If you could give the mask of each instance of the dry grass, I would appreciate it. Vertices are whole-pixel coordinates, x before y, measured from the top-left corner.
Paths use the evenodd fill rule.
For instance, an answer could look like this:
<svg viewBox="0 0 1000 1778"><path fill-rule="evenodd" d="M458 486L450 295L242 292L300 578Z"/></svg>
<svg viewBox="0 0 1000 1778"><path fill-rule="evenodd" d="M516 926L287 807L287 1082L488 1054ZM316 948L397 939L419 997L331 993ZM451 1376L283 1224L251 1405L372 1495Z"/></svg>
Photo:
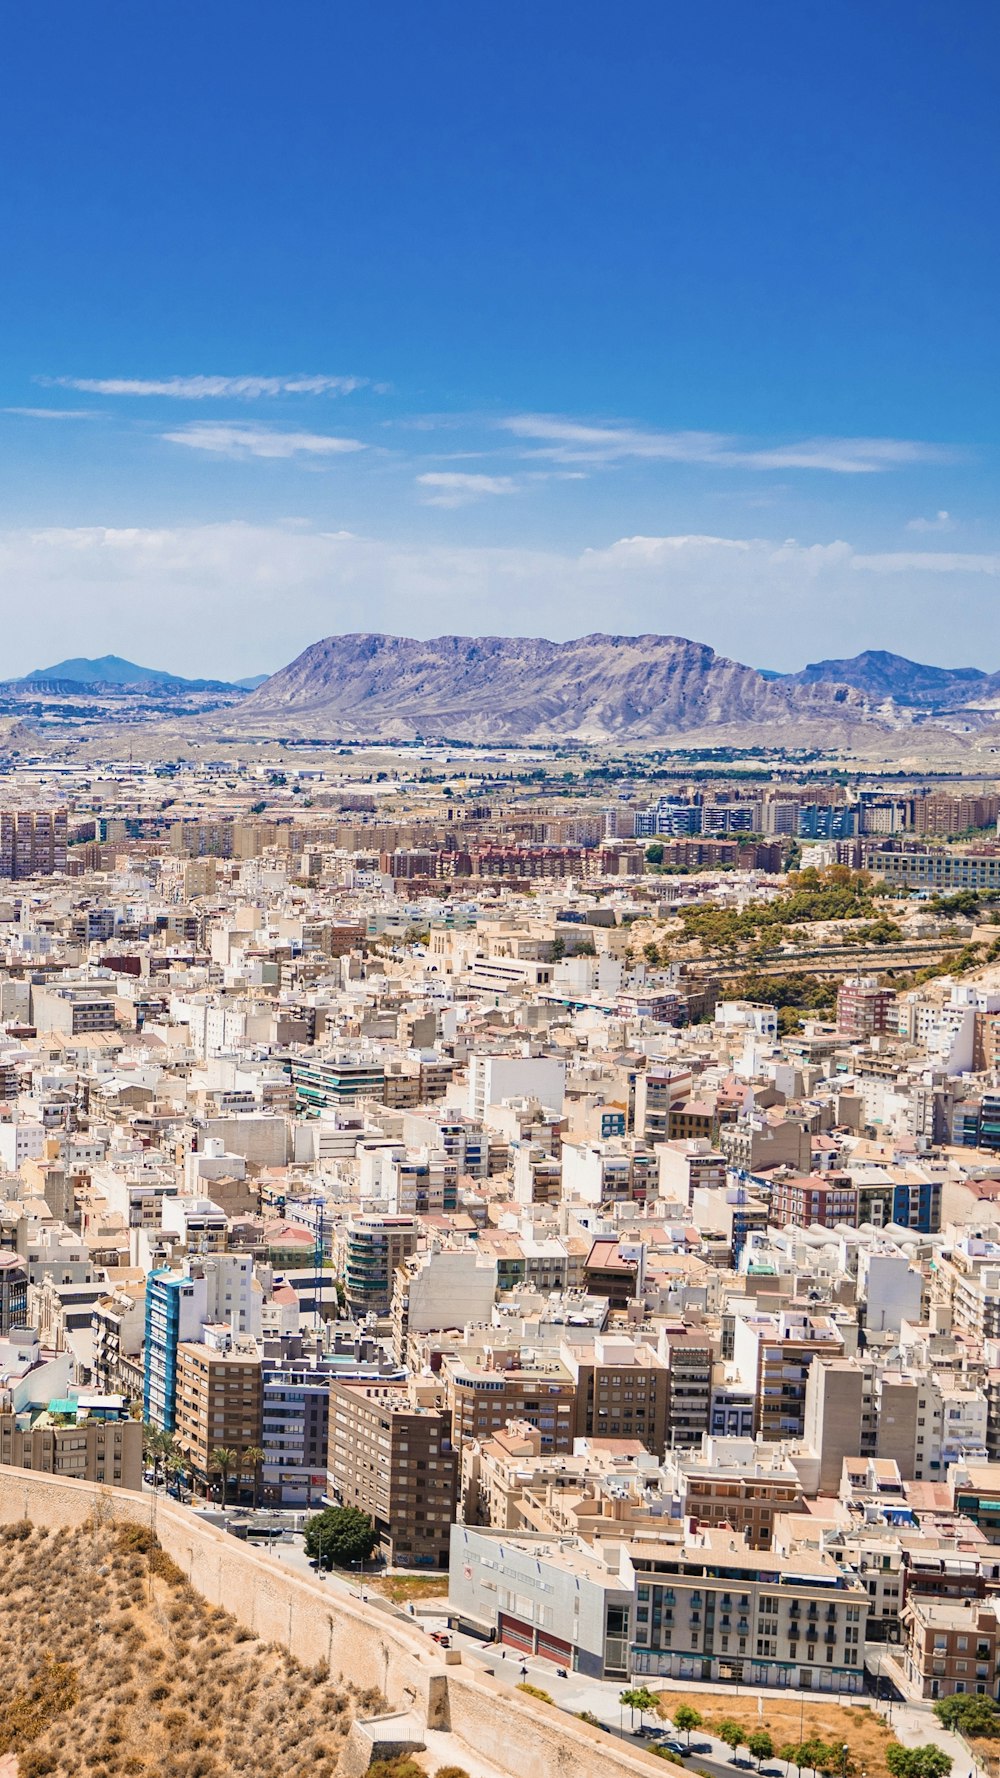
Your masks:
<svg viewBox="0 0 1000 1778"><path fill-rule="evenodd" d="M48 1533L25 1523L0 1528L0 1755L19 1755L19 1778L275 1778L333 1778L352 1717L352 1696L275 1645L264 1646L224 1611L206 1605L144 1528L99 1519L86 1528Z"/></svg>
<svg viewBox="0 0 1000 1778"><path fill-rule="evenodd" d="M757 1695L726 1695L716 1692L677 1689L659 1693L659 1714L669 1719L681 1703L700 1711L707 1731L726 1718L739 1722L750 1732L762 1727L771 1733L776 1749L789 1742L797 1744L815 1734L827 1742L848 1745L851 1762L859 1772L866 1768L869 1778L889 1778L884 1757L885 1746L894 1738L881 1715L864 1705L843 1705L817 1694L797 1692L785 1698L763 1693L763 1716L758 1714Z"/></svg>
<svg viewBox="0 0 1000 1778"><path fill-rule="evenodd" d="M446 1600L448 1592L448 1575L390 1575L365 1580L365 1590L379 1594L397 1604L437 1599Z"/></svg>

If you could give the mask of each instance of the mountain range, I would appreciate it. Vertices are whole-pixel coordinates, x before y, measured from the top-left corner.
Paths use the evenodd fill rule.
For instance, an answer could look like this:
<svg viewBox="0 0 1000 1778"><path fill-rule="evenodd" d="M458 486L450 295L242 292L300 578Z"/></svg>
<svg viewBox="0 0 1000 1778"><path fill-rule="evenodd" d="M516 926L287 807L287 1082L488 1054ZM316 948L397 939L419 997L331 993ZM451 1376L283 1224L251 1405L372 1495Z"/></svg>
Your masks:
<svg viewBox="0 0 1000 1778"><path fill-rule="evenodd" d="M429 737L504 741L572 739L662 740L679 733L781 729L790 745L815 730L846 735L863 724L877 730L903 728L976 705L965 720L977 725L994 720L993 700L1000 702L1000 678L977 671L929 668L872 650L852 661L816 662L797 674L770 675L717 654L711 647L680 637L649 634L636 637L597 634L559 643L537 638L444 636L426 640L363 633L329 637L312 645L240 703L239 726L272 729L276 723L301 732L362 739Z"/></svg>
<svg viewBox="0 0 1000 1778"><path fill-rule="evenodd" d="M212 713L233 732L355 740L405 740L419 737L502 743L560 740L666 742L680 734L731 746L776 730L784 747L836 744L849 747L890 734L961 739L983 735L991 747L1000 721L1000 676L978 668L945 668L917 663L890 652L870 650L851 658L821 660L790 674L759 670L724 657L707 645L676 636L595 634L560 643L540 638L442 636L425 640L364 632L326 637L272 675L230 682L186 678L114 656L68 659L0 687L15 714L28 698L61 701L63 722L102 720L127 699L131 720L155 722L186 715L211 725ZM81 716L81 693L92 709Z"/></svg>

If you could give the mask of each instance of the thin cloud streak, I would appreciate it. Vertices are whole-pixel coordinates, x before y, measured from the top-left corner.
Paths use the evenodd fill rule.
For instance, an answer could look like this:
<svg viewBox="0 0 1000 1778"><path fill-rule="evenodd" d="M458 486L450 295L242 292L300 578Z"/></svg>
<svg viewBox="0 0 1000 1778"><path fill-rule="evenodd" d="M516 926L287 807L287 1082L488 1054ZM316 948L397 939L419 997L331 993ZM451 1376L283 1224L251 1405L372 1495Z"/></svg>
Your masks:
<svg viewBox="0 0 1000 1778"><path fill-rule="evenodd" d="M947 460L948 453L935 446L916 441L881 438L813 438L778 446L764 447L744 445L736 436L702 431L652 432L637 428L586 425L555 416L520 414L501 419L498 426L518 438L536 443L535 455L566 463L607 464L628 459L697 464L765 470L807 469L842 474L868 474L905 466Z"/></svg>
<svg viewBox="0 0 1000 1778"><path fill-rule="evenodd" d="M47 420L91 420L104 417L104 410L96 409L65 409L10 406L0 411L15 416Z"/></svg>
<svg viewBox="0 0 1000 1778"><path fill-rule="evenodd" d="M349 376L310 375L283 377L194 375L168 377L163 379L46 377L35 379L42 385L107 396L152 397L185 400L232 397L251 400L282 395L344 395L369 385L369 379ZM376 390L383 391L386 385L375 385Z"/></svg>
<svg viewBox="0 0 1000 1778"><path fill-rule="evenodd" d="M429 490L423 494L423 504L452 508L465 505L484 497L509 495L518 491L516 482L510 476L491 476L480 473L442 472L425 472L417 476L416 480L421 489Z"/></svg>
<svg viewBox="0 0 1000 1778"><path fill-rule="evenodd" d="M235 460L258 459L286 460L302 456L318 456L348 454L364 450L366 446L357 439L303 432L282 432L260 427L242 427L230 424L205 422L191 424L181 429L159 435L168 442Z"/></svg>

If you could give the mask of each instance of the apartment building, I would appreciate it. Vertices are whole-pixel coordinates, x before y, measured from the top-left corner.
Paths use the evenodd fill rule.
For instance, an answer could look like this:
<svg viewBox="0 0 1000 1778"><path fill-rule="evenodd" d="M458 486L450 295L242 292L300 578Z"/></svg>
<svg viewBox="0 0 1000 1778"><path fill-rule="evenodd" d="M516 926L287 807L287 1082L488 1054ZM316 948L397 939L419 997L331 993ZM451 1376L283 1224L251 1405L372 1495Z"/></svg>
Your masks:
<svg viewBox="0 0 1000 1778"><path fill-rule="evenodd" d="M368 1514L374 1523L385 1558L390 1564L423 1568L447 1568L450 1528L456 1515L458 1462L451 1435L451 1416L445 1405L424 1405L416 1389L383 1384L333 1382L330 1394L328 1461L328 1494L338 1505L354 1507Z"/></svg>
<svg viewBox="0 0 1000 1778"><path fill-rule="evenodd" d="M265 1452L260 1471L260 1495L263 1503L283 1507L321 1507L326 1492L331 1368L298 1334L294 1334L262 1341L261 1380L261 1449Z"/></svg>
<svg viewBox="0 0 1000 1778"><path fill-rule="evenodd" d="M386 1074L385 1062L381 1057L353 1054L321 1056L293 1056L290 1064L297 1111L306 1114L316 1114L323 1110L357 1103L360 1099L369 1098L381 1103L385 1098Z"/></svg>
<svg viewBox="0 0 1000 1778"><path fill-rule="evenodd" d="M196 1482L206 1488L222 1474L215 1454L222 1449L232 1453L230 1476L247 1476L245 1452L262 1447L262 1364L259 1344L251 1337L232 1334L226 1326L206 1326L203 1339L178 1345L175 1440Z"/></svg>
<svg viewBox="0 0 1000 1778"><path fill-rule="evenodd" d="M778 1314L740 1313L735 1319L733 1360L742 1380L753 1389L755 1400L755 1433L772 1442L803 1436L806 1386L810 1367L815 1360L843 1356L844 1338L832 1317L788 1309Z"/></svg>
<svg viewBox="0 0 1000 1778"><path fill-rule="evenodd" d="M19 1255L0 1251L0 1336L6 1338L14 1328L25 1327L27 1319L28 1273Z"/></svg>
<svg viewBox="0 0 1000 1778"><path fill-rule="evenodd" d="M129 1399L136 1399L142 1396L143 1376L142 1352L145 1309L145 1281L139 1281L120 1284L97 1301L92 1312L93 1346L93 1372L95 1385L104 1392L120 1392Z"/></svg>
<svg viewBox="0 0 1000 1778"><path fill-rule="evenodd" d="M51 988L33 987L31 1001L33 1022L39 1031L54 1032L69 1037L96 1032L113 1031L117 1023L115 1000L110 993L103 992L95 986L78 983Z"/></svg>
<svg viewBox="0 0 1000 1778"><path fill-rule="evenodd" d="M704 1436L698 1448L669 1452L664 1460L664 1476L673 1493L672 1517L693 1520L695 1528L730 1529L746 1540L751 1549L767 1550L771 1545L776 1513L799 1513L806 1510L804 1486L787 1448L752 1440Z"/></svg>
<svg viewBox="0 0 1000 1778"><path fill-rule="evenodd" d="M414 1153L407 1153L403 1156L387 1155L383 1163L384 1190L390 1213L394 1216L442 1215L455 1211L458 1206L459 1163L442 1151L424 1148Z"/></svg>
<svg viewBox="0 0 1000 1778"><path fill-rule="evenodd" d="M393 1348L398 1363L407 1362L411 1338L434 1332L485 1324L490 1320L497 1289L497 1260L471 1248L439 1249L408 1258L396 1269L392 1296Z"/></svg>
<svg viewBox="0 0 1000 1778"><path fill-rule="evenodd" d="M82 1396L76 1399L54 1400L40 1414L0 1412L0 1463L49 1475L138 1491L142 1491L143 1436L141 1423L129 1419L122 1397Z"/></svg>
<svg viewBox="0 0 1000 1778"><path fill-rule="evenodd" d="M904 1630L903 1665L912 1695L931 1700L968 1692L996 1700L1000 1694L1000 1630L994 1605L972 1600L954 1601L910 1596L900 1613Z"/></svg>
<svg viewBox="0 0 1000 1778"><path fill-rule="evenodd" d="M540 1432L542 1452L571 1452L577 1427L577 1384L562 1359L524 1351L475 1351L465 1355L460 1350L442 1354L441 1371L452 1421L452 1438L457 1448L474 1439L481 1442L503 1428L510 1419L525 1421Z"/></svg>
<svg viewBox="0 0 1000 1778"><path fill-rule="evenodd" d="M932 1262L932 1299L948 1309L954 1331L967 1334L976 1341L1000 1338L1000 1242L992 1238L998 1231L993 1228L989 1233L971 1232L963 1235L952 1244L949 1252L935 1253Z"/></svg>
<svg viewBox="0 0 1000 1778"><path fill-rule="evenodd" d="M368 1314L387 1315L390 1309L397 1269L416 1251L419 1225L415 1216L360 1215L350 1218L344 1231L342 1268L347 1306L357 1320Z"/></svg>
<svg viewBox="0 0 1000 1778"><path fill-rule="evenodd" d="M67 871L68 818L65 808L52 811L0 811L0 878L19 879Z"/></svg>
<svg viewBox="0 0 1000 1778"><path fill-rule="evenodd" d="M584 1346L567 1341L560 1348L560 1357L576 1387L575 1437L635 1438L657 1455L662 1455L666 1443L671 1384L669 1365L648 1345L603 1334Z"/></svg>
<svg viewBox="0 0 1000 1778"><path fill-rule="evenodd" d="M626 1546L621 1567L635 1598L631 1669L634 1675L767 1686L817 1692L859 1693L864 1685L864 1647L869 1605L867 1589L826 1555L798 1549L792 1557L767 1557L727 1530L701 1530L681 1549L669 1544L634 1542Z"/></svg>
<svg viewBox="0 0 1000 1778"><path fill-rule="evenodd" d="M633 1607L632 1588L600 1552L579 1540L566 1539L554 1544L550 1536L519 1533L514 1539L507 1533L454 1525L451 1532L449 1575L449 1611L460 1623L510 1651L515 1660L528 1655L593 1678L623 1681L629 1673L629 1629Z"/></svg>
<svg viewBox="0 0 1000 1778"><path fill-rule="evenodd" d="M866 866L876 878L911 889L931 889L945 892L966 889L988 889L1000 887L1000 850L976 853L952 851L942 848L934 851L915 852L873 850L866 860Z"/></svg>
<svg viewBox="0 0 1000 1778"><path fill-rule="evenodd" d="M661 1350L668 1377L665 1447L668 1451L701 1445L702 1438L710 1426L713 1374L713 1364L718 1355L718 1341L707 1332L670 1330L662 1336Z"/></svg>
<svg viewBox="0 0 1000 1778"><path fill-rule="evenodd" d="M146 1281L143 1398L144 1419L164 1430L174 1432L176 1425L178 1368L178 1351L180 1344L200 1341L203 1324L223 1324L254 1338L260 1335L262 1320L262 1288L254 1273L253 1257L248 1253L229 1252L187 1261L184 1271L162 1266L151 1271Z"/></svg>
<svg viewBox="0 0 1000 1778"><path fill-rule="evenodd" d="M896 1029L896 991L879 984L876 978L856 977L844 980L837 992L836 1021L838 1033L852 1041L863 1041Z"/></svg>

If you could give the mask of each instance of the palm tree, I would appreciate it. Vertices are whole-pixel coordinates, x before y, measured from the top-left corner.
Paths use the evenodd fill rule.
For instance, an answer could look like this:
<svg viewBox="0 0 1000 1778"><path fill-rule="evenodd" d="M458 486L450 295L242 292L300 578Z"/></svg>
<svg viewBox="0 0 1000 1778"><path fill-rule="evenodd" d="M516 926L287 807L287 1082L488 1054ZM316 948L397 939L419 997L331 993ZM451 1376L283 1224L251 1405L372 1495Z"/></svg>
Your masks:
<svg viewBox="0 0 1000 1778"><path fill-rule="evenodd" d="M188 1468L187 1460L179 1450L174 1448L166 1455L164 1466L168 1480L179 1480Z"/></svg>
<svg viewBox="0 0 1000 1778"><path fill-rule="evenodd" d="M228 1488L228 1478L231 1470L236 1462L236 1454L234 1450L228 1447L223 1446L215 1448L211 1454L210 1461L211 1469L219 1474L220 1480L220 1503L225 1507Z"/></svg>
<svg viewBox="0 0 1000 1778"><path fill-rule="evenodd" d="M172 1436L147 1421L143 1426L143 1450L144 1462L152 1467L154 1475L154 1486L159 1486L161 1463L173 1446Z"/></svg>
<svg viewBox="0 0 1000 1778"><path fill-rule="evenodd" d="M256 1511L259 1502L260 1480L260 1470L266 1458L266 1453L261 1447L249 1446L244 1449L241 1458L241 1473L251 1475L253 1486L253 1507Z"/></svg>

